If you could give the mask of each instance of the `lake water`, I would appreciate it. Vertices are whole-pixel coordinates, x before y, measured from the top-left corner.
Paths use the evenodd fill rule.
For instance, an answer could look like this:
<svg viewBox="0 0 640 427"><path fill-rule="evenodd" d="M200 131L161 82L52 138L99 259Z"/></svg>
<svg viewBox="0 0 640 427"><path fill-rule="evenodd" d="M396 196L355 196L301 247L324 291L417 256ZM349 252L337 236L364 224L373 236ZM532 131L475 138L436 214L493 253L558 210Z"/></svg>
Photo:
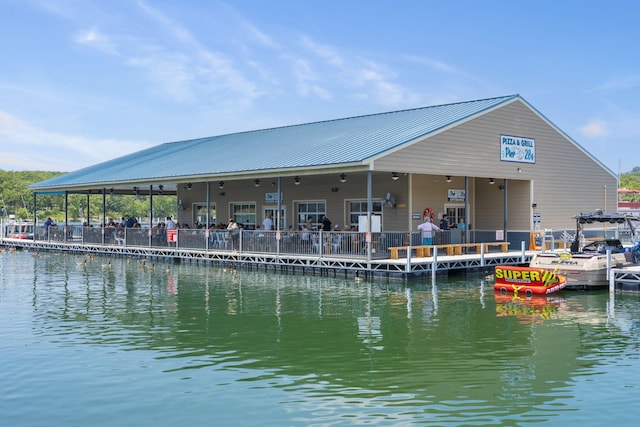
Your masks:
<svg viewBox="0 0 640 427"><path fill-rule="evenodd" d="M157 264L152 268L126 258L87 260L81 256L46 253L37 256L21 251L0 253L0 426L307 426L390 425L485 426L553 425L562 426L636 425L640 414L640 295L616 294L613 301L607 292L563 292L544 300L527 301L496 297L483 274L439 278L434 287L429 278L407 283L380 280L356 283L353 279L258 272L197 265Z"/></svg>

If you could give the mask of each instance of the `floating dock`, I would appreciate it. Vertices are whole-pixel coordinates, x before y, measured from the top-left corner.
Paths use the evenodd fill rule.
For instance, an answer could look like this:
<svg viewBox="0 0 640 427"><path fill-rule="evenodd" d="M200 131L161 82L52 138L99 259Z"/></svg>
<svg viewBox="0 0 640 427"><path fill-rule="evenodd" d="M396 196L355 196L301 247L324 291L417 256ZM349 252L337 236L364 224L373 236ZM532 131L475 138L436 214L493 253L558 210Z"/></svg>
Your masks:
<svg viewBox="0 0 640 427"><path fill-rule="evenodd" d="M436 250L428 257L411 257L395 259L387 258L366 259L350 257L345 255L284 254L242 252L164 247L104 245L68 242L56 242L10 239L4 239L0 244L5 247L36 252L56 252L76 254L92 254L106 256L134 257L144 259L164 260L170 262L186 262L247 268L259 268L317 274L336 274L341 273L355 275L361 277L383 277L403 279L414 277L434 275L454 271L482 271L490 269L497 265L521 265L529 263L534 251L493 252L476 254L450 255L440 254Z"/></svg>

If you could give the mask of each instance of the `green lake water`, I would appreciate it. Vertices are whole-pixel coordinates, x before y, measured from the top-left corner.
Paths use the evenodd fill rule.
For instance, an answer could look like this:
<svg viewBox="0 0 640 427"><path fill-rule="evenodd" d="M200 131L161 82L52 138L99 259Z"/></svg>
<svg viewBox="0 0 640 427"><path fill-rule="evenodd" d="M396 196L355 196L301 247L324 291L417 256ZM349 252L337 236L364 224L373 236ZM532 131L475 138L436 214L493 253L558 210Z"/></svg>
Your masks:
<svg viewBox="0 0 640 427"><path fill-rule="evenodd" d="M564 291L546 299L529 300L497 297L484 273L439 277L434 286L429 277L406 283L380 279L358 282L343 275L316 276L183 264L156 263L152 268L126 258L99 258L82 263L82 255L0 253L0 426L344 426L359 425L498 426L547 425L568 426L637 425L640 409L640 295Z"/></svg>

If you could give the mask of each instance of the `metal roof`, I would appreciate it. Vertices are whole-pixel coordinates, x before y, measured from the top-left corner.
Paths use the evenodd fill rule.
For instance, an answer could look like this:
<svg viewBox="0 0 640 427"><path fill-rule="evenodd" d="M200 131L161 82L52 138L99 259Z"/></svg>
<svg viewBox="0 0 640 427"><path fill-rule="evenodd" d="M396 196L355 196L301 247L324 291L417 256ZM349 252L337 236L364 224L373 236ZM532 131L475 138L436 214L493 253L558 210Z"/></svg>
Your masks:
<svg viewBox="0 0 640 427"><path fill-rule="evenodd" d="M110 186L116 183L149 182L170 182L183 181L192 177L212 177L237 174L289 170L294 174L301 169L336 167L367 164L373 158L445 128L521 98L518 94L500 97L412 109L238 133L165 143L31 185L30 189L35 191L105 185Z"/></svg>

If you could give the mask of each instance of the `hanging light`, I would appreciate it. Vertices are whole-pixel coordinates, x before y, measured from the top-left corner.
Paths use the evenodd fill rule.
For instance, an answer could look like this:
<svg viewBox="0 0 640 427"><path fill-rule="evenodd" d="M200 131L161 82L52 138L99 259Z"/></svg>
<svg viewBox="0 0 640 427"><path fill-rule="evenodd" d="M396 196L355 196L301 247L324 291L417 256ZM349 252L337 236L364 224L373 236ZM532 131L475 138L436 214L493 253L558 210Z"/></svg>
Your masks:
<svg viewBox="0 0 640 427"><path fill-rule="evenodd" d="M346 174L342 173L341 175L340 173L340 182L342 182L342 183L346 182L347 178L346 180Z"/></svg>
<svg viewBox="0 0 640 427"><path fill-rule="evenodd" d="M138 194L139 196L139 189L136 185L135 187L134 185L133 190L137 196Z"/></svg>
<svg viewBox="0 0 640 427"><path fill-rule="evenodd" d="M495 181L494 178L490 178L489 180L489 184L493 185L494 183L495 185Z"/></svg>
<svg viewBox="0 0 640 427"><path fill-rule="evenodd" d="M449 183L453 180L452 179L451 176L446 176L446 182Z"/></svg>
<svg viewBox="0 0 640 427"><path fill-rule="evenodd" d="M191 190L192 188L192 183L188 183L187 186L187 190Z"/></svg>
<svg viewBox="0 0 640 427"><path fill-rule="evenodd" d="M163 189L164 187L162 184L158 186L160 194L164 193L163 192Z"/></svg>
<svg viewBox="0 0 640 427"><path fill-rule="evenodd" d="M397 173L398 172L392 172L392 180L396 181L397 179L398 181L399 177Z"/></svg>
<svg viewBox="0 0 640 427"><path fill-rule="evenodd" d="M219 184L219 188L222 189L224 188L224 181L220 181Z"/></svg>
<svg viewBox="0 0 640 427"><path fill-rule="evenodd" d="M294 179L294 183L295 185L299 185L301 181L299 176L296 176Z"/></svg>
<svg viewBox="0 0 640 427"><path fill-rule="evenodd" d="M255 187L259 187L260 185L260 179L255 179L254 184Z"/></svg>

